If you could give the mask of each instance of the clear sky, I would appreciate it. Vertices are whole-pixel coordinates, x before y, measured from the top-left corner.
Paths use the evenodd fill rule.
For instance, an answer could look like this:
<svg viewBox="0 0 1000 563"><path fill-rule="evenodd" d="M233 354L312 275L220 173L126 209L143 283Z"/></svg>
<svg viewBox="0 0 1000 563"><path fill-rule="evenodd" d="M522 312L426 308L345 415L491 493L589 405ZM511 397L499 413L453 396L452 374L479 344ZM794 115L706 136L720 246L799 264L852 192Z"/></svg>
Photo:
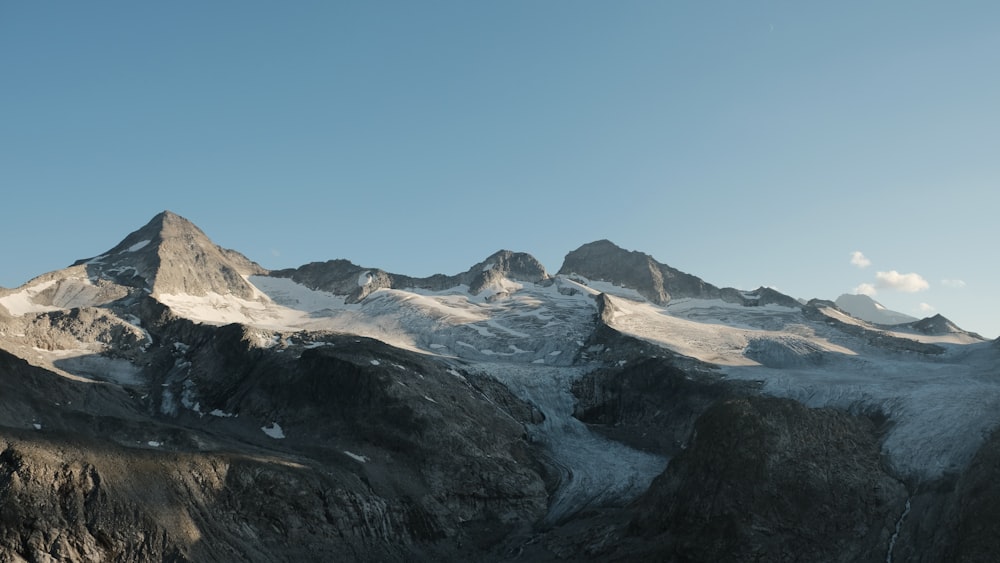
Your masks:
<svg viewBox="0 0 1000 563"><path fill-rule="evenodd" d="M750 289L767 284L796 297L832 299L845 292L868 291L888 307L919 317L935 311L987 337L1000 336L1000 262L994 253L1000 233L1000 4L993 2L619 2L571 0L471 2L420 2L4 2L0 9L0 285L8 287L106 250L165 208L189 218L217 242L274 269L338 257L408 275L461 272L500 248L530 252L555 272L569 250L603 237L720 285Z"/></svg>

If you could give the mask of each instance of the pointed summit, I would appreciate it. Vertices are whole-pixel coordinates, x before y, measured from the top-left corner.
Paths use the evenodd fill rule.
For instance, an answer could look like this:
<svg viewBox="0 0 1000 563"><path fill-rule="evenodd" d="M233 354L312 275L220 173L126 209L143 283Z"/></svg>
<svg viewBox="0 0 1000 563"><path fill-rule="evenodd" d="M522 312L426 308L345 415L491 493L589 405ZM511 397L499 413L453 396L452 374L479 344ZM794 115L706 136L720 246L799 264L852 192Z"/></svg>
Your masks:
<svg viewBox="0 0 1000 563"><path fill-rule="evenodd" d="M509 280L536 283L549 278L542 264L530 254L505 250L500 250L489 257L484 261L474 266L464 274L460 276L462 282L469 286L470 293L476 295L488 288L493 287L503 286L503 280Z"/></svg>
<svg viewBox="0 0 1000 563"><path fill-rule="evenodd" d="M265 273L264 269L237 252L217 246L193 223L169 210L158 214L143 227L131 233L117 245L105 253L92 259L79 261L74 265L85 264L92 277L108 279L123 285L146 288L155 295L175 294L205 295L209 293L230 294L247 299L254 298L255 291L243 278L247 275Z"/></svg>
<svg viewBox="0 0 1000 563"><path fill-rule="evenodd" d="M940 314L936 314L933 316L924 318L918 321L911 323L910 326L922 333L930 335L961 334L971 334L959 327L949 319Z"/></svg>
<svg viewBox="0 0 1000 563"><path fill-rule="evenodd" d="M626 250L607 240L599 240L582 246L566 255L558 274L569 275L575 274L591 280L608 282L635 290L654 303L662 305L668 303L674 297L718 298L720 294L719 288L705 282L699 278L658 262L645 253Z"/></svg>

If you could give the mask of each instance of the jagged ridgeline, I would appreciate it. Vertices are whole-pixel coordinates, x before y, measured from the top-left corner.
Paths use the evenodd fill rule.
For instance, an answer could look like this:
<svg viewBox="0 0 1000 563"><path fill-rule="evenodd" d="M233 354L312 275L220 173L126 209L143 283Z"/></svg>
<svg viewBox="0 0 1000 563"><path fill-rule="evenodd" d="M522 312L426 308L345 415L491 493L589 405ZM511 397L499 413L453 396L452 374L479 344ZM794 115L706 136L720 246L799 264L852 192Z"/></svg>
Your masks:
<svg viewBox="0 0 1000 563"><path fill-rule="evenodd" d="M770 288L723 288L602 239L572 250L554 275L528 253L499 250L463 272L418 278L335 259L274 271L213 243L203 231L175 213L165 211L106 251L0 292L0 561L989 561L1000 549L998 472L1000 406L999 347L939 316L917 319L896 313L862 295L800 301Z"/></svg>

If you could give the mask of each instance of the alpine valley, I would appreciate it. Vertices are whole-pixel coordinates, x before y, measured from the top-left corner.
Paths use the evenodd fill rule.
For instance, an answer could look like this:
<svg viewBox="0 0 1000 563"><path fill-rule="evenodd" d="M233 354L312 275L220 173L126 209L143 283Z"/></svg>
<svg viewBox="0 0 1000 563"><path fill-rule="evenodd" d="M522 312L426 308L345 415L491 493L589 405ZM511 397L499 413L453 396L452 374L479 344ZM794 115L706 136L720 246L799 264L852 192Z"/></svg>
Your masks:
<svg viewBox="0 0 1000 563"><path fill-rule="evenodd" d="M1000 546L1000 344L962 330L942 316L918 320L888 310L864 296L803 302L773 290L721 288L643 255L600 240L570 251L556 275L528 254L501 250L459 274L415 278L335 260L270 271L234 251L217 247L195 224L164 211L109 250L0 293L0 561L651 561L706 562L780 561L877 562L998 561Z"/></svg>

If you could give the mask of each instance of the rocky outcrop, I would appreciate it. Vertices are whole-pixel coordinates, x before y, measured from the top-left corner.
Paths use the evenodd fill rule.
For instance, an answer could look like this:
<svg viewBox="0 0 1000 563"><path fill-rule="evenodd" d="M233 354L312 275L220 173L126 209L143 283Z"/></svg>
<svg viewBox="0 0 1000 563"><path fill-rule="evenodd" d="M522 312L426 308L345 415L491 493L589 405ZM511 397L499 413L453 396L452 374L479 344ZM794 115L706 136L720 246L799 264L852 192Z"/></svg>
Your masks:
<svg viewBox="0 0 1000 563"><path fill-rule="evenodd" d="M799 309L802 304L796 299L770 288L762 286L755 290L751 291L744 291L731 288L724 288L720 290L720 298L725 301L741 304L745 306L763 306L772 304L790 308Z"/></svg>
<svg viewBox="0 0 1000 563"><path fill-rule="evenodd" d="M577 400L575 416L602 434L637 448L668 456L676 455L686 443L699 416L718 400L752 392L756 385L749 382L727 382L708 368L680 368L676 359L669 357L650 357L627 363L623 368L608 368L591 372L573 384L572 391Z"/></svg>
<svg viewBox="0 0 1000 563"><path fill-rule="evenodd" d="M120 357L135 357L147 341L145 334L137 327L125 321L113 312L103 308L85 307L43 313L33 317L25 317L9 324L19 330L19 336L9 336L8 341L21 343L46 350L71 350L86 345L97 345Z"/></svg>

